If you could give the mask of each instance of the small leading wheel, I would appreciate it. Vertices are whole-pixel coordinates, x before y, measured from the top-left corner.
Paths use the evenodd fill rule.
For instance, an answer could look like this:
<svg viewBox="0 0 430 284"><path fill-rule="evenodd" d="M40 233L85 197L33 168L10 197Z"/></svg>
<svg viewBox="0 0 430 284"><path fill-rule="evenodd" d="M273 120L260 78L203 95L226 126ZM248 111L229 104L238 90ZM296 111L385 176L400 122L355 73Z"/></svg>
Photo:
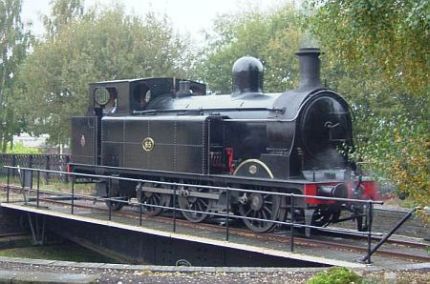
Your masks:
<svg viewBox="0 0 430 284"><path fill-rule="evenodd" d="M168 207L170 204L171 196L167 194L142 190L142 186L138 186L138 199L140 203L144 204L145 209L146 209L145 213L149 216L156 216L162 213L166 209L162 207ZM163 188L167 188L167 186L160 184L152 183L154 184L144 183L143 187Z"/></svg>
<svg viewBox="0 0 430 284"><path fill-rule="evenodd" d="M247 219L243 219L244 224L250 229L255 232L260 233L271 231L275 226L277 224L266 220L278 220L281 213L281 198L279 195L259 193L245 193L240 199L239 212L242 216L262 220Z"/></svg>
<svg viewBox="0 0 430 284"><path fill-rule="evenodd" d="M183 186L179 189L179 193L178 202L180 208L189 211L182 211L182 215L191 222L196 223L204 221L208 217L208 213L212 207L213 203L211 199L193 196L192 197L193 193L207 193L209 190L205 188L199 188L201 187L190 185L192 186Z"/></svg>

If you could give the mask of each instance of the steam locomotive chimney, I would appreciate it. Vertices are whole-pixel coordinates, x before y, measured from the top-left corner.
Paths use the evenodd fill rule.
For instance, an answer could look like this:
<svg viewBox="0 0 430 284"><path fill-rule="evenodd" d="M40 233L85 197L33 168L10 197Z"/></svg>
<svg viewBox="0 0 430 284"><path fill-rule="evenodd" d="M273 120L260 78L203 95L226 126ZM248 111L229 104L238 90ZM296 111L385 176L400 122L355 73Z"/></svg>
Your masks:
<svg viewBox="0 0 430 284"><path fill-rule="evenodd" d="M300 81L299 90L308 90L322 87L320 79L320 60L319 58L320 52L319 48L302 48L295 54L299 57L300 67Z"/></svg>

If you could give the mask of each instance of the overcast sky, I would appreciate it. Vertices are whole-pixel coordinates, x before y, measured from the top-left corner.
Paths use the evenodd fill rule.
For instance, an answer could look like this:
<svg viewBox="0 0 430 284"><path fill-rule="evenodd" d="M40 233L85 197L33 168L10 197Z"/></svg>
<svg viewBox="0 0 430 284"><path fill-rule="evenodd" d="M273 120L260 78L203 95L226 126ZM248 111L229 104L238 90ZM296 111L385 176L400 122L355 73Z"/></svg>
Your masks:
<svg viewBox="0 0 430 284"><path fill-rule="evenodd" d="M201 40L202 30L208 30L212 22L218 15L243 10L255 9L262 10L273 9L286 2L301 2L298 0L203 0L120 0L116 1L110 0L85 0L86 7L90 7L96 5L108 6L108 5L116 2L120 2L124 4L127 12L137 15L143 15L150 10L160 14L167 14L172 21L174 30L183 34L189 34L193 40ZM49 13L49 2L52 0L23 0L23 6L22 17L25 22L31 21L33 25L32 31L39 36L42 32L42 26L40 22L40 15Z"/></svg>

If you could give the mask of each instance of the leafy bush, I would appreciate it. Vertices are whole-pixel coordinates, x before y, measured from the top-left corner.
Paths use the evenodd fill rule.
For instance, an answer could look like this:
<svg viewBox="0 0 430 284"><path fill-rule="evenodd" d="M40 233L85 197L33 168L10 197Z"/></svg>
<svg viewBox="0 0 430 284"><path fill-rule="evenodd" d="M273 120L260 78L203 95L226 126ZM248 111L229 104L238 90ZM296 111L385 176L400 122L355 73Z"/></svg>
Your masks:
<svg viewBox="0 0 430 284"><path fill-rule="evenodd" d="M341 284L358 283L362 283L362 277L361 277L352 271L347 269L343 267L335 267L319 273L314 276L308 280L307 284Z"/></svg>

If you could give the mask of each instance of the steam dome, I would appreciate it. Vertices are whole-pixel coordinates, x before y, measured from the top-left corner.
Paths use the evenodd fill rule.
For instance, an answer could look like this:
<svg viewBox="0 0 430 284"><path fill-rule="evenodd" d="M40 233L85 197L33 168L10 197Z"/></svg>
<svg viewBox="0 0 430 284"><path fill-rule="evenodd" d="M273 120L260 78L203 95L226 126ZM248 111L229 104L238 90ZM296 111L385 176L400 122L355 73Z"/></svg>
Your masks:
<svg viewBox="0 0 430 284"><path fill-rule="evenodd" d="M235 62L232 69L233 83L233 95L238 95L249 92L256 93L261 93L263 90L263 66L261 62L256 58L250 56L242 57Z"/></svg>

